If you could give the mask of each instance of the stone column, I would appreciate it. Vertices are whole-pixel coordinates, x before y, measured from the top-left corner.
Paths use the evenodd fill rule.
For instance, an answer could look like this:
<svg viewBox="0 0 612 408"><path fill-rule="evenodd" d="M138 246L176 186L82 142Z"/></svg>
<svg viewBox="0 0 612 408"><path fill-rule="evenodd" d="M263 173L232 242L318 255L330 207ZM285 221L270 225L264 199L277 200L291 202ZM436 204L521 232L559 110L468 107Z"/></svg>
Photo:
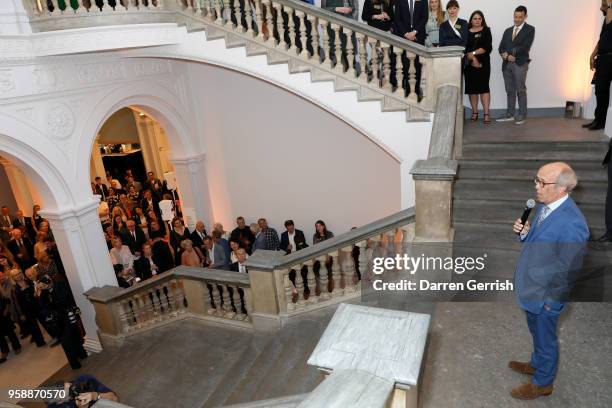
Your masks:
<svg viewBox="0 0 612 408"><path fill-rule="evenodd" d="M27 178L20 168L18 167L12 162L3 158L0 158L0 163L4 168L14 196L18 209L22 210L26 216L31 215L32 207L35 202L30 191L30 184ZM11 209L13 212L17 209Z"/></svg>
<svg viewBox="0 0 612 408"><path fill-rule="evenodd" d="M200 154L181 158L173 158L171 161L174 166L179 193L182 201L183 209L193 209L198 220L204 221L209 231L212 229L213 216L212 205L208 183L205 162L205 154Z"/></svg>
<svg viewBox="0 0 612 408"><path fill-rule="evenodd" d="M157 177L159 178L163 177L163 168L160 161L159 154L159 150L154 127L154 122L149 118L145 116L141 116L138 112L134 111L133 113L137 127L139 141L144 162L145 162L146 171L154 171Z"/></svg>
<svg viewBox="0 0 612 408"><path fill-rule="evenodd" d="M98 200L93 199L77 207L65 208L55 211L41 211L41 215L49 220L76 303L81 310L81 315L86 333L85 347L90 351L98 352L102 349L98 335L94 309L91 303L85 298L84 293L93 287L112 286L118 286L116 280L98 215Z"/></svg>
<svg viewBox="0 0 612 408"><path fill-rule="evenodd" d="M91 165L93 172L90 176L90 179L93 181L97 175L102 178L103 183L106 183L105 168L103 163L102 156L99 149L99 141L100 135L98 135L95 140L92 151L91 160Z"/></svg>

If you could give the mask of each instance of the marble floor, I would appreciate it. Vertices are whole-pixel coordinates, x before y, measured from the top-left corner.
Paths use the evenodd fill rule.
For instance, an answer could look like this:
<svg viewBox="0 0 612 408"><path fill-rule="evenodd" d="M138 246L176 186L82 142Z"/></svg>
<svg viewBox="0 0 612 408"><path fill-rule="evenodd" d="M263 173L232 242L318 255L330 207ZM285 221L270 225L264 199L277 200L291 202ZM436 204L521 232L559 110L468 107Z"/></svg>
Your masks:
<svg viewBox="0 0 612 408"><path fill-rule="evenodd" d="M18 386L22 388L33 388L38 386L68 363L65 355L61 346L52 347L46 346L38 348L34 343L30 343L29 339L20 340L22 347L22 352L17 356L11 351L6 362L0 365L0 389L4 390L8 388ZM5 394L0 392L0 403L4 401L8 401ZM48 344L50 343L48 336L46 339Z"/></svg>

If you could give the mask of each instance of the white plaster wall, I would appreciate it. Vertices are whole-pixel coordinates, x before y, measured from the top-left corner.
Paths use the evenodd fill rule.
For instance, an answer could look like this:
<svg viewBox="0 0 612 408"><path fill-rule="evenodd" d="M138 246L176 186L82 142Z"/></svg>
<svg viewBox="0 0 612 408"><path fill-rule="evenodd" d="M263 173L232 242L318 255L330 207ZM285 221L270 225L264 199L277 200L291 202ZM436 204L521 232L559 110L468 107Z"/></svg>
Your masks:
<svg viewBox="0 0 612 408"><path fill-rule="evenodd" d="M472 0L460 0L460 17L468 20L473 11L479 9L484 13L487 23L492 28L493 42L491 80L492 108L506 108L506 97L501 68L502 61L496 50L505 29L513 25L513 10L521 4L528 8L528 23L536 27L536 36L531 52L532 61L529 68L527 84L529 108L565 107L565 101L570 100L585 102L589 97L591 92L590 83L592 76L589 66L589 57L598 39L602 21L602 16L599 10L601 0L569 0L553 1L531 0L496 0L492 1ZM467 98L464 105L469 106Z"/></svg>
<svg viewBox="0 0 612 408"><path fill-rule="evenodd" d="M260 217L266 217L270 225L282 233L284 220L293 219L298 227L304 230L310 242L316 219L323 219L336 235L400 210L400 162L358 131L319 107L306 100L277 87L245 75L209 65L192 63L190 69L194 92L203 128L202 136L207 156L206 167L213 204L215 221L222 222L227 230L234 228L236 216L242 215L250 222L255 222Z"/></svg>

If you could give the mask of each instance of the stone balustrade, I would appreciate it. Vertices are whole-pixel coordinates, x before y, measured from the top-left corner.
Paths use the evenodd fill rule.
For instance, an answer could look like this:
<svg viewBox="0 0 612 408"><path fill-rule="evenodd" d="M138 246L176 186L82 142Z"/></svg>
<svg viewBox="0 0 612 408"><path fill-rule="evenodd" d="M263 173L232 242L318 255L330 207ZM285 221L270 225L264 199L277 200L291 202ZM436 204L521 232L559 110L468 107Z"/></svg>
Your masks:
<svg viewBox="0 0 612 408"><path fill-rule="evenodd" d="M84 293L96 309L96 320L103 340L116 341L136 333L166 324L181 318L194 317L246 328L252 327L250 317L251 307L251 293L249 279L247 275L227 271L180 266L136 285L128 289L108 286L92 289Z"/></svg>
<svg viewBox="0 0 612 408"><path fill-rule="evenodd" d="M30 22L34 31L45 31L106 25L171 22L186 25L188 30L206 30L208 39L225 38L228 47L246 46L249 54L267 54L269 63L288 63L291 72L310 72L314 80L336 80L336 89L357 91L361 100L382 100L384 111L406 111L408 120L428 120L436 105L436 89L441 85L450 83L460 89L462 48L458 47L428 48L320 8L295 0L252 0L248 1L218 0L52 0L48 3L40 0L23 0L30 15Z"/></svg>
<svg viewBox="0 0 612 408"><path fill-rule="evenodd" d="M374 248L393 244L399 247L413 239L414 208L400 212L288 255L278 251L257 251L246 261L254 297L254 309L251 316L255 325L278 327L282 319L308 312L361 296L360 278L371 276L371 260Z"/></svg>

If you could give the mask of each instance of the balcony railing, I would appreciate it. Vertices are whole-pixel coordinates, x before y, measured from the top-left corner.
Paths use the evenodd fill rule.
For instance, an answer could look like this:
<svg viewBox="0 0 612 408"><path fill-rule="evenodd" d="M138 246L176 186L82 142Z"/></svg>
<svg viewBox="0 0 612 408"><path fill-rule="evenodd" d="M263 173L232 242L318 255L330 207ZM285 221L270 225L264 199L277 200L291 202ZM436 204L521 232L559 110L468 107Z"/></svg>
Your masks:
<svg viewBox="0 0 612 408"><path fill-rule="evenodd" d="M428 48L337 14L294 0L253 0L247 1L215 0L24 0L34 31L45 31L96 26L163 22L185 24L189 30L205 28L209 39L225 37L228 46L249 45L252 51L268 54L270 63L287 62L293 72L316 71L317 79L334 79L339 77L345 80L341 85L342 90L357 90L362 98L385 99L383 109L388 110L405 110L411 106L421 114L414 113L408 118L429 120L428 113L435 111L436 88L442 84L451 84L460 89L462 47Z"/></svg>

